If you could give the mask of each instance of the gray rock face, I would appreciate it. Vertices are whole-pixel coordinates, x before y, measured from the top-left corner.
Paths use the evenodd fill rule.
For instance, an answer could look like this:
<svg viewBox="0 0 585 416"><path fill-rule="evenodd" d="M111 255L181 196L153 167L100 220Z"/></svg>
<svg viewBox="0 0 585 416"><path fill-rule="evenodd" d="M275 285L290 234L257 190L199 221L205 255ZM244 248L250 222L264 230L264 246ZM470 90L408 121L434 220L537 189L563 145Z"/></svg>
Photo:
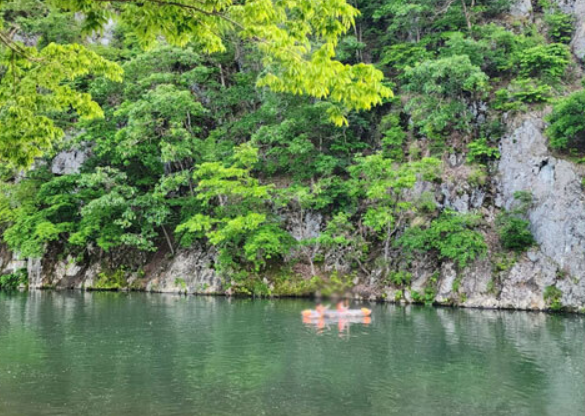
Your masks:
<svg viewBox="0 0 585 416"><path fill-rule="evenodd" d="M585 169L568 161L553 156L547 148L547 140L543 133L545 112L525 114L516 120L508 120L509 132L501 141L501 154L494 186L497 193L494 204L504 209L510 209L515 202L514 193L518 191L529 191L533 196L534 203L528 213L533 234L539 245L519 257L503 270L493 267L498 261L494 252L459 273L455 266L448 262L442 264L436 282L432 283L433 270L432 259L417 262L413 267L413 275L411 289L421 293L432 284L436 293L436 301L445 304L457 304L468 307L499 308L542 310L548 307L545 292L547 287L554 286L562 291L561 303L565 306L576 310L585 308L585 195L580 182L585 175ZM465 212L478 209L485 202L485 194L464 181L443 182L437 193L442 196L441 205ZM487 220L492 222L496 212L492 204L482 207ZM395 292L387 288L387 299L392 300ZM405 300L413 300L410 291L405 290Z"/></svg>
<svg viewBox="0 0 585 416"><path fill-rule="evenodd" d="M543 294L546 287L554 284L556 273L556 265L547 257L539 252L535 252L538 258L537 261L532 261L524 257L516 263L505 278L498 301L498 306L504 308L529 309L545 309L546 305Z"/></svg>
<svg viewBox="0 0 585 416"><path fill-rule="evenodd" d="M319 237L321 233L321 225L323 221L323 217L320 213L309 211L301 217L297 215L290 219L291 226L290 233L297 241L301 241L307 239Z"/></svg>
<svg viewBox="0 0 585 416"><path fill-rule="evenodd" d="M541 114L532 113L523 118L516 129L501 141L501 159L499 165L499 189L504 207L509 208L514 200L514 193L518 191L530 191L534 199L534 206L529 212L531 228L543 254L549 257L558 264L560 269L577 278L585 277L585 195L582 189L581 182L585 172L582 168L568 161L553 157L548 151L546 138L543 133L544 125Z"/></svg>
<svg viewBox="0 0 585 416"><path fill-rule="evenodd" d="M524 116L517 120L510 134L502 139L500 160L497 179L499 195L498 201L505 208L510 208L514 200L514 193L518 191L529 191L533 194L534 204L528 213L532 231L539 247L527 253L526 258L520 261L512 268L502 290L500 302L502 307L512 307L534 309L541 309L545 306L542 297L546 286L556 285L563 292L562 301L564 305L581 309L585 304L585 197L581 184L585 172L583 168L568 161L557 158L551 155L547 147L547 140L543 133L545 126L542 113L532 113Z"/></svg>
<svg viewBox="0 0 585 416"><path fill-rule="evenodd" d="M115 22L111 17L103 27L100 33L94 33L90 36L88 36L88 42L92 44L96 44L104 46L110 45L114 38Z"/></svg>
<svg viewBox="0 0 585 416"><path fill-rule="evenodd" d="M53 160L51 166L51 170L53 174L62 175L79 173L80 169L83 164L87 159L89 155L89 151L85 150L66 150L68 151L63 151L57 154Z"/></svg>
<svg viewBox="0 0 585 416"><path fill-rule="evenodd" d="M533 9L531 0L518 0L513 3L509 13L516 18L528 18L531 16Z"/></svg>
<svg viewBox="0 0 585 416"><path fill-rule="evenodd" d="M27 269L29 284L32 287L39 287L42 281L42 263L40 258L28 258L27 261Z"/></svg>
<svg viewBox="0 0 585 416"><path fill-rule="evenodd" d="M163 254L154 256L144 266L141 273L136 272L129 276L127 280L129 287L153 292L176 293L191 293L211 294L222 293L222 282L212 267L215 259L215 253L200 247L195 247L179 251L174 257L168 258ZM30 288L37 289L45 287L86 289L94 287L102 273L113 273L98 257L89 263L80 264L71 256L53 263L50 262L50 255L43 259L29 259L25 261L16 258L6 259L2 256L0 265L2 270L9 273L24 267L28 270Z"/></svg>
<svg viewBox="0 0 585 416"><path fill-rule="evenodd" d="M146 276L148 283L145 290L157 292L182 293L203 293L207 294L220 293L222 288L221 280L213 269L212 266L214 262L214 253L196 247L191 249L182 251L178 253L166 264Z"/></svg>
<svg viewBox="0 0 585 416"><path fill-rule="evenodd" d="M472 187L465 183L457 184L446 182L441 185L441 194L443 198L442 203L439 205L444 208L448 208L461 213L466 213L477 210L482 207L487 193L480 189Z"/></svg>

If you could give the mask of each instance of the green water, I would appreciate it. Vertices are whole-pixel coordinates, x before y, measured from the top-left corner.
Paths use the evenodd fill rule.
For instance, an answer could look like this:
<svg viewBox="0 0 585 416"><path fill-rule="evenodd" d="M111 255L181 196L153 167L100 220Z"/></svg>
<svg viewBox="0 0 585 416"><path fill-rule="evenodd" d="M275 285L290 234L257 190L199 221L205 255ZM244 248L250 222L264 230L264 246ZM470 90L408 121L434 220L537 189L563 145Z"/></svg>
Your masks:
<svg viewBox="0 0 585 416"><path fill-rule="evenodd" d="M313 303L299 300L234 300L147 294L34 292L26 294L0 295L0 416L65 415L382 415L582 415L585 407L585 319L581 316L567 316L533 313L374 305L371 324L356 323L340 331L336 324L319 329L301 322L300 311Z"/></svg>

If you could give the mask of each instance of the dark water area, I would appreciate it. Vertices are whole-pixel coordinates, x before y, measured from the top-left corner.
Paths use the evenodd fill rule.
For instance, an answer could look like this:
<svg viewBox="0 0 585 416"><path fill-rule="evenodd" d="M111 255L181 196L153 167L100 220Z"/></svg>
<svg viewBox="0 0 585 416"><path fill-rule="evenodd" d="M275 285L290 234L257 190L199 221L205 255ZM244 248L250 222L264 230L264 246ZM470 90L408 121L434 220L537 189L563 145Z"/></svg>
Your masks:
<svg viewBox="0 0 585 416"><path fill-rule="evenodd" d="M302 323L300 311L314 304L304 300L243 300L136 293L33 292L11 294L0 293L0 416L67 415L166 415L527 415L581 415L585 413L585 320L584 316L518 312L378 305L366 305L374 310L370 324L359 322L341 328L334 321L321 328Z"/></svg>

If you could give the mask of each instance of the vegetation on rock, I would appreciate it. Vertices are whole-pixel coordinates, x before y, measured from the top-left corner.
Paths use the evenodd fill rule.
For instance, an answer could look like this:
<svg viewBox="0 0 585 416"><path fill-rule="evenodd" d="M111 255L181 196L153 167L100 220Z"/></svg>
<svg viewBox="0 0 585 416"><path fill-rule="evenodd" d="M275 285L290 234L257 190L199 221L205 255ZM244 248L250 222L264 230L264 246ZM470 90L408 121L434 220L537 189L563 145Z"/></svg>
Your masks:
<svg viewBox="0 0 585 416"><path fill-rule="evenodd" d="M509 19L510 0L364 0L216 1L173 1L11 0L0 6L0 225L4 244L24 257L41 257L52 247L78 258L112 259L114 253L174 253L195 243L218 253L213 268L229 280L234 292L295 295L327 291L324 281L344 291L363 278L379 272L382 281L405 290L411 283L418 255L432 260L437 271L443 262L452 262L462 270L491 251L490 235L508 250L523 251L534 243L525 211L502 212L497 223L483 210L459 209L446 195L481 189L488 193L505 121L513 113L555 101L548 131L552 148L580 150L583 145L585 100L582 90L556 100L569 87L566 75L574 63L567 44L573 21L551 6L543 7L539 25ZM79 168L61 172L53 164L54 156L74 153L84 154ZM112 289L127 286L124 273L100 276L94 287ZM451 159L465 164L466 178L452 177ZM427 303L434 299L435 286L412 298ZM111 270L121 270L122 264L111 264Z"/></svg>

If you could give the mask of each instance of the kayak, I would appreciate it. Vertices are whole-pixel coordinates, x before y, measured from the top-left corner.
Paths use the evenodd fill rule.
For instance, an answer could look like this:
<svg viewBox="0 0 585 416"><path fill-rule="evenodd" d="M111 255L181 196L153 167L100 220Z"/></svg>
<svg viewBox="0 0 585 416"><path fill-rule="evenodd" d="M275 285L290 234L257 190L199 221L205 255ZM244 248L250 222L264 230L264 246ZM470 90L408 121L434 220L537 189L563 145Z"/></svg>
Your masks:
<svg viewBox="0 0 585 416"><path fill-rule="evenodd" d="M325 318L334 319L341 318L364 317L369 317L371 314L371 310L367 308L363 308L359 309L352 309L345 311L330 310L326 310L321 313L315 310L306 310L302 311L302 316L305 318L316 319Z"/></svg>

